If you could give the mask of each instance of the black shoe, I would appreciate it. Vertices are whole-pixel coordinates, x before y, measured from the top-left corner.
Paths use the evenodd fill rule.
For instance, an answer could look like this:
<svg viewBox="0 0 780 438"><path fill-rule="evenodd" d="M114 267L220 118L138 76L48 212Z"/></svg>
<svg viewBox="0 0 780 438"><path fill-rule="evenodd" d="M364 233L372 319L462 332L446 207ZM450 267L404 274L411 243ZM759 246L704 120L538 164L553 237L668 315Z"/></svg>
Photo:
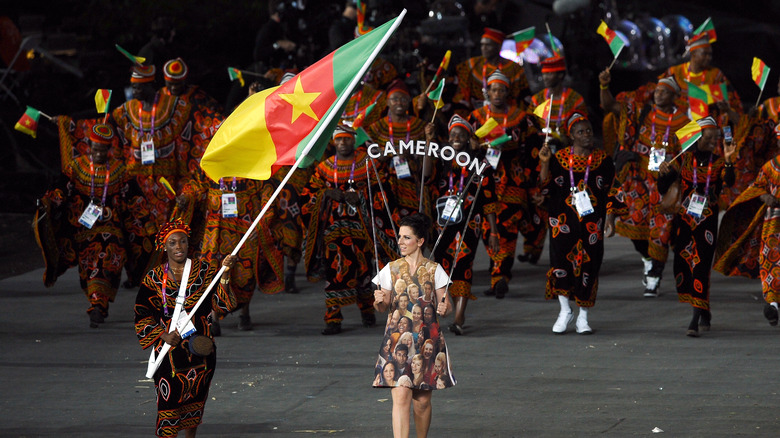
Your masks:
<svg viewBox="0 0 780 438"><path fill-rule="evenodd" d="M771 305L770 303L765 304L763 312L765 317L768 321L771 326L778 326L779 314L778 309Z"/></svg>
<svg viewBox="0 0 780 438"><path fill-rule="evenodd" d="M527 262L533 265L537 265L539 258L540 260L540 254L521 254L517 256L517 260L520 262Z"/></svg>
<svg viewBox="0 0 780 438"><path fill-rule="evenodd" d="M506 280L502 278L501 280L500 280L494 285L495 295L497 299L503 299L506 294L508 291L508 286Z"/></svg>
<svg viewBox="0 0 780 438"><path fill-rule="evenodd" d="M132 281L128 279L129 280L124 281L122 285L125 289L134 289L138 287L140 285L136 282Z"/></svg>
<svg viewBox="0 0 780 438"><path fill-rule="evenodd" d="M710 311L706 310L702 310L701 317L700 315L699 329L702 331L710 331L711 327L711 321L712 315Z"/></svg>
<svg viewBox="0 0 780 438"><path fill-rule="evenodd" d="M239 315L238 330L243 331L248 331L252 330L252 324L250 315L246 314L248 315Z"/></svg>
<svg viewBox="0 0 780 438"><path fill-rule="evenodd" d="M341 323L326 323L326 328L321 331L322 336L323 335L333 335L341 333Z"/></svg>
<svg viewBox="0 0 780 438"><path fill-rule="evenodd" d="M484 291L483 294L486 296L495 296L496 294L495 289L491 287Z"/></svg>
<svg viewBox="0 0 780 438"><path fill-rule="evenodd" d="M214 318L212 318L211 325L211 334L213 337L217 337L221 336L221 327L220 322L218 317Z"/></svg>
<svg viewBox="0 0 780 438"><path fill-rule="evenodd" d="M288 273L284 275L285 292L295 294L300 293L295 283L295 275L293 270L293 273Z"/></svg>
<svg viewBox="0 0 780 438"><path fill-rule="evenodd" d="M464 333L463 327L457 324L454 323L449 326L449 330L457 335L463 335Z"/></svg>
<svg viewBox="0 0 780 438"><path fill-rule="evenodd" d="M376 326L376 318L375 314L371 313L367 314L363 314L362 317L362 322L364 327L368 328Z"/></svg>
<svg viewBox="0 0 780 438"><path fill-rule="evenodd" d="M516 257L519 262L528 262L529 260L529 256L525 254L520 254Z"/></svg>
<svg viewBox="0 0 780 438"><path fill-rule="evenodd" d="M105 321L105 317L101 311L100 312L99 306L94 306L88 313L90 320L90 328L97 328L99 324L104 323Z"/></svg>

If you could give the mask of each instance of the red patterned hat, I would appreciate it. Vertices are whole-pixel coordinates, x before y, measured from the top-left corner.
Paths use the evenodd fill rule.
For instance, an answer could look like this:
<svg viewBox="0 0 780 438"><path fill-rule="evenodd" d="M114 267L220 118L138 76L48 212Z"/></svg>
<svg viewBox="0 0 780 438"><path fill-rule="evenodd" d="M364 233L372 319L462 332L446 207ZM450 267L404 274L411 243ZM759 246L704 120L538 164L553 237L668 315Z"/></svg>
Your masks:
<svg viewBox="0 0 780 438"><path fill-rule="evenodd" d="M156 70L154 65L145 65L141 66L134 66L132 69L131 79L131 83L144 83L153 82L155 79Z"/></svg>
<svg viewBox="0 0 780 438"><path fill-rule="evenodd" d="M572 127L575 124L581 121L588 121L588 119L585 115L578 113L574 113L570 118L568 121L567 126L567 131L570 132Z"/></svg>
<svg viewBox="0 0 780 438"><path fill-rule="evenodd" d="M547 58L541 62L542 68L541 67L542 73L562 71L566 70L565 58L559 55L554 55L548 58Z"/></svg>
<svg viewBox="0 0 780 438"><path fill-rule="evenodd" d="M501 45L506 38L504 33L496 29L486 27L483 34L481 38L486 38L491 40Z"/></svg>
<svg viewBox="0 0 780 438"><path fill-rule="evenodd" d="M114 132L112 127L108 124L96 123L92 128L89 134L89 140L95 143L109 145L111 145L114 137Z"/></svg>
<svg viewBox="0 0 780 438"><path fill-rule="evenodd" d="M448 126L448 131L452 131L456 127L460 127L466 130L470 135L474 135L474 131L473 127L469 124L467 120L455 113L450 120Z"/></svg>
<svg viewBox="0 0 780 438"><path fill-rule="evenodd" d="M155 242L156 244L156 249L160 250L164 249L165 243L170 236L174 233L179 232L184 232L189 238L190 232L190 227L179 218L167 223L162 226L156 236Z"/></svg>
<svg viewBox="0 0 780 438"><path fill-rule="evenodd" d="M401 92L410 97L410 93L406 85L402 79L396 79L389 84L387 91L388 96L396 92Z"/></svg>
<svg viewBox="0 0 780 438"><path fill-rule="evenodd" d="M185 80L187 76L188 72L187 66L181 58L177 58L168 61L164 66L164 80L171 82L177 82Z"/></svg>
<svg viewBox="0 0 780 438"><path fill-rule="evenodd" d="M707 47L710 47L709 35L705 31L695 36L689 40L688 47L689 51L691 51Z"/></svg>

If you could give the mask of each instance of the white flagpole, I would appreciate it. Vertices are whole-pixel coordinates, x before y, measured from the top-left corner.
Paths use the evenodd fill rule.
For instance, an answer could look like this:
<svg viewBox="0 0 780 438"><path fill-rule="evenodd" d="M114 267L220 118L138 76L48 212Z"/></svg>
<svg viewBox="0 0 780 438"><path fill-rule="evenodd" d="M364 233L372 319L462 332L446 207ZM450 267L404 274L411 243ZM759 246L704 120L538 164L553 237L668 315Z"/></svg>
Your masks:
<svg viewBox="0 0 780 438"><path fill-rule="evenodd" d="M337 111L330 110L323 122L319 124L315 133L303 150L293 166L266 203L261 211L250 226L231 254L235 256L257 226L264 215L273 204L281 191L296 169L307 155L336 115ZM379 53L402 21L407 12L404 8L395 21L374 49L358 73L352 80L333 106L332 108L341 108L350 96L353 89L362 78ZM226 267L222 266L189 314L187 321L191 319L225 271ZM153 368L149 367L146 377L152 378L171 346L166 343L158 355Z"/></svg>

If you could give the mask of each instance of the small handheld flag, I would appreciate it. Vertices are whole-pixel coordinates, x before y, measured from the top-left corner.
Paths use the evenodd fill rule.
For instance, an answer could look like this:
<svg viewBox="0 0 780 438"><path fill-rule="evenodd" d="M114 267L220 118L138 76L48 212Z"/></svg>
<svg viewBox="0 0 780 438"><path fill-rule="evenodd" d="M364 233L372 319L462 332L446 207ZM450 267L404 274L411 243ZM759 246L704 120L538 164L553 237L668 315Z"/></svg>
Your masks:
<svg viewBox="0 0 780 438"><path fill-rule="evenodd" d="M175 190L173 188L170 183L169 183L165 177L161 176L158 181L159 181L162 186L169 192L172 198L175 198L176 194Z"/></svg>
<svg viewBox="0 0 780 438"><path fill-rule="evenodd" d="M708 107L709 96L707 91L692 83L688 82L688 95L689 105L692 117L695 120L705 117L709 114Z"/></svg>
<svg viewBox="0 0 780 438"><path fill-rule="evenodd" d="M534 115L544 120L548 119L550 112L552 104L552 99L547 99L539 105L533 110Z"/></svg>
<svg viewBox="0 0 780 438"><path fill-rule="evenodd" d="M751 76L754 82L758 85L762 91L769 75L770 68L760 59L754 56L751 68Z"/></svg>
<svg viewBox="0 0 780 438"><path fill-rule="evenodd" d="M110 99L112 94L112 90L108 89L98 89L95 96L95 100L97 113L107 113L109 108Z"/></svg>
<svg viewBox="0 0 780 438"><path fill-rule="evenodd" d="M376 105L376 101L366 108L366 110L358 114L353 121L352 128L357 129L361 127L365 121L366 117L370 114Z"/></svg>
<svg viewBox="0 0 780 438"><path fill-rule="evenodd" d="M722 83L708 85L706 90L708 94L708 103L716 103L724 101L728 101L728 91L727 86L725 82L720 82ZM701 86L704 87L704 85Z"/></svg>
<svg viewBox="0 0 780 438"><path fill-rule="evenodd" d="M242 87L246 86L245 85L245 81L243 77L242 72L238 69L232 67L228 67L228 71L229 77L231 81L238 79L241 86Z"/></svg>
<svg viewBox="0 0 780 438"><path fill-rule="evenodd" d="M133 55L123 48L117 44L115 44L116 49L126 57L132 62L140 66L146 61L146 58Z"/></svg>
<svg viewBox="0 0 780 438"><path fill-rule="evenodd" d="M694 31L693 35L698 35L704 33L708 34L709 43L713 43L717 41L717 37L714 26L710 16Z"/></svg>
<svg viewBox="0 0 780 438"><path fill-rule="evenodd" d="M445 80L443 77L436 89L428 93L427 92L427 97L435 102L436 109L443 107L442 96L445 84Z"/></svg>
<svg viewBox="0 0 780 438"><path fill-rule="evenodd" d="M498 146L507 142L511 140L512 139L509 135L505 134L489 142L489 146L492 147Z"/></svg>
<svg viewBox="0 0 780 438"><path fill-rule="evenodd" d="M451 56L451 51L447 50L438 68L431 81L428 85L424 93L427 94L431 87L437 82L444 71L448 68Z"/></svg>
<svg viewBox="0 0 780 438"><path fill-rule="evenodd" d="M602 20L596 32L603 37L608 44L610 49L613 54L614 58L617 58L624 47L625 43L622 38L619 37L616 32L608 27L606 23Z"/></svg>
<svg viewBox="0 0 780 438"><path fill-rule="evenodd" d="M31 136L36 139L37 134L38 120L41 113L37 110L29 106L28 105L26 111L24 114L15 125L15 129Z"/></svg>
<svg viewBox="0 0 780 438"><path fill-rule="evenodd" d="M675 134L679 140L681 145L681 152L677 156L681 154L693 145L697 141L701 138L701 127L696 121L692 121L687 124L675 132Z"/></svg>
<svg viewBox="0 0 780 438"><path fill-rule="evenodd" d="M491 117L480 128L475 131L475 135L479 138L483 138L486 136L497 127L498 127L498 123L495 119Z"/></svg>
<svg viewBox="0 0 780 438"><path fill-rule="evenodd" d="M533 41L535 34L535 27L531 25L531 27L524 29L509 35L515 42L516 46L516 52L518 55L528 48Z"/></svg>

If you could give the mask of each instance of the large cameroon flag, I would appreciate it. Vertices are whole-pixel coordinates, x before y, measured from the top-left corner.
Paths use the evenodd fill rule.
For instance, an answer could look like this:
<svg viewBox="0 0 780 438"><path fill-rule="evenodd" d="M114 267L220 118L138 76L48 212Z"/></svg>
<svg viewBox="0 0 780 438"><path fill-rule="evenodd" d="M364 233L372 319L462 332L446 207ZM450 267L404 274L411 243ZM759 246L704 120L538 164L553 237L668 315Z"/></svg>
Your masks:
<svg viewBox="0 0 780 438"><path fill-rule="evenodd" d="M212 138L201 160L201 167L212 180L218 181L220 177L234 176L260 180L269 179L275 167L294 164L310 143L314 142L300 164L303 168L320 158L351 92L404 16L405 11L396 18L341 47L280 86L264 90L249 97L231 113ZM327 120L329 125L321 127Z"/></svg>

